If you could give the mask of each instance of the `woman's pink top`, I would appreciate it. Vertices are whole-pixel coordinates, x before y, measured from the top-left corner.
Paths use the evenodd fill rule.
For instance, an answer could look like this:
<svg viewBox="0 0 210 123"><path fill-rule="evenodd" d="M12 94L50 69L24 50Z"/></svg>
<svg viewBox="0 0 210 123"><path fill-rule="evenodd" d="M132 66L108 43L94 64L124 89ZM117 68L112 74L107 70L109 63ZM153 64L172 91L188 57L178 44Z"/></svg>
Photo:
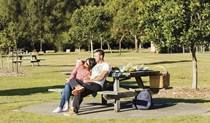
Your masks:
<svg viewBox="0 0 210 123"><path fill-rule="evenodd" d="M75 69L74 67L72 74L71 72L71 77L69 78L75 78L81 80L83 80L89 76L90 76L90 71L84 68L84 65L82 61L77 64L79 65L76 65Z"/></svg>

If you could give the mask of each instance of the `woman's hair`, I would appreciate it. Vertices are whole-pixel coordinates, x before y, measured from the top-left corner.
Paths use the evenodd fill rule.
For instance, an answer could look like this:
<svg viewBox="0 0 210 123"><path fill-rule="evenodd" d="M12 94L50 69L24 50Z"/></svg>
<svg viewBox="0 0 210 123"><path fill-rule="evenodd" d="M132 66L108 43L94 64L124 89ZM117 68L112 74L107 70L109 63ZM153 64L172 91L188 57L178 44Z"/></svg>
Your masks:
<svg viewBox="0 0 210 123"><path fill-rule="evenodd" d="M89 58L85 60L88 61L89 61L89 66L88 64L89 68L87 69L91 70L96 64L96 62L94 58Z"/></svg>

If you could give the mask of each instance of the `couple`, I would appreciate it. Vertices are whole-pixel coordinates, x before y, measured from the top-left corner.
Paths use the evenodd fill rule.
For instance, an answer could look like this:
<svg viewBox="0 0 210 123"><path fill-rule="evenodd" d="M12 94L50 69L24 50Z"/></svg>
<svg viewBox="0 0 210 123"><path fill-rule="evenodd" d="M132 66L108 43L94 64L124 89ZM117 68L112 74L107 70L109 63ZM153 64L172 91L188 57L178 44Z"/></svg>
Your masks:
<svg viewBox="0 0 210 123"><path fill-rule="evenodd" d="M60 105L60 106L53 111L57 113L63 111L67 111L69 108L69 100L70 94L71 92L74 96L73 102L73 106L71 107L70 108L69 112L68 112L63 115L71 116L69 115L74 115L78 114L81 102L83 101L83 97L101 90L105 81L106 77L107 77L111 70L110 66L104 60L104 51L102 50L96 50L94 54L94 58L88 58L85 63L79 63L75 68L72 73L71 77L68 79L63 91L61 100Z"/></svg>

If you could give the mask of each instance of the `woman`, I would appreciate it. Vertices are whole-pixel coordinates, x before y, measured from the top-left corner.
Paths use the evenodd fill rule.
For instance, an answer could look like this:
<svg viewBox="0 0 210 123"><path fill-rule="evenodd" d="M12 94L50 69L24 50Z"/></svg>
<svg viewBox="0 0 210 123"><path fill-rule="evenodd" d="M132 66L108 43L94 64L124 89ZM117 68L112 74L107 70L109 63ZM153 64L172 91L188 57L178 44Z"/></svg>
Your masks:
<svg viewBox="0 0 210 123"><path fill-rule="evenodd" d="M69 107L69 101L71 92L71 88L69 83L71 78L75 78L81 80L87 79L91 74L91 70L96 64L96 62L94 58L89 58L84 62L85 61L80 61L76 66L71 74L70 78L66 79L66 83L64 89L62 93L62 96L59 107L58 107L52 112L57 113L64 111L68 111Z"/></svg>

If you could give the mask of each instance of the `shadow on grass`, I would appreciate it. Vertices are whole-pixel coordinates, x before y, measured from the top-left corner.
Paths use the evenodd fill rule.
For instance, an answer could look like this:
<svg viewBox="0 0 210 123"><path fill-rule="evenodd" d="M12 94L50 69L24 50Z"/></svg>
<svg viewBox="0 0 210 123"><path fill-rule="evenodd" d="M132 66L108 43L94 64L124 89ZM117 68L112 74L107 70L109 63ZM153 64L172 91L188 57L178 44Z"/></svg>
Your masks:
<svg viewBox="0 0 210 123"><path fill-rule="evenodd" d="M179 61L165 61L157 62L149 63L145 63L145 65L150 65L163 64L169 64L176 63L189 62L193 62L190 60L181 60ZM141 65L140 63L139 65Z"/></svg>
<svg viewBox="0 0 210 123"><path fill-rule="evenodd" d="M54 67L75 67L75 65L49 65L47 66Z"/></svg>
<svg viewBox="0 0 210 123"><path fill-rule="evenodd" d="M29 95L37 93L49 93L48 89L55 88L64 88L64 85L59 85L55 86L49 86L41 87L25 88L12 89L6 90L0 90L0 96L20 96Z"/></svg>
<svg viewBox="0 0 210 123"><path fill-rule="evenodd" d="M40 64L39 66L35 64L33 67L38 67L42 68L40 67L75 67L75 65L44 65ZM23 65L20 67L32 67L31 65Z"/></svg>
<svg viewBox="0 0 210 123"><path fill-rule="evenodd" d="M47 53L43 54L43 56L47 56L58 55L71 55L69 53L61 52L59 53Z"/></svg>

